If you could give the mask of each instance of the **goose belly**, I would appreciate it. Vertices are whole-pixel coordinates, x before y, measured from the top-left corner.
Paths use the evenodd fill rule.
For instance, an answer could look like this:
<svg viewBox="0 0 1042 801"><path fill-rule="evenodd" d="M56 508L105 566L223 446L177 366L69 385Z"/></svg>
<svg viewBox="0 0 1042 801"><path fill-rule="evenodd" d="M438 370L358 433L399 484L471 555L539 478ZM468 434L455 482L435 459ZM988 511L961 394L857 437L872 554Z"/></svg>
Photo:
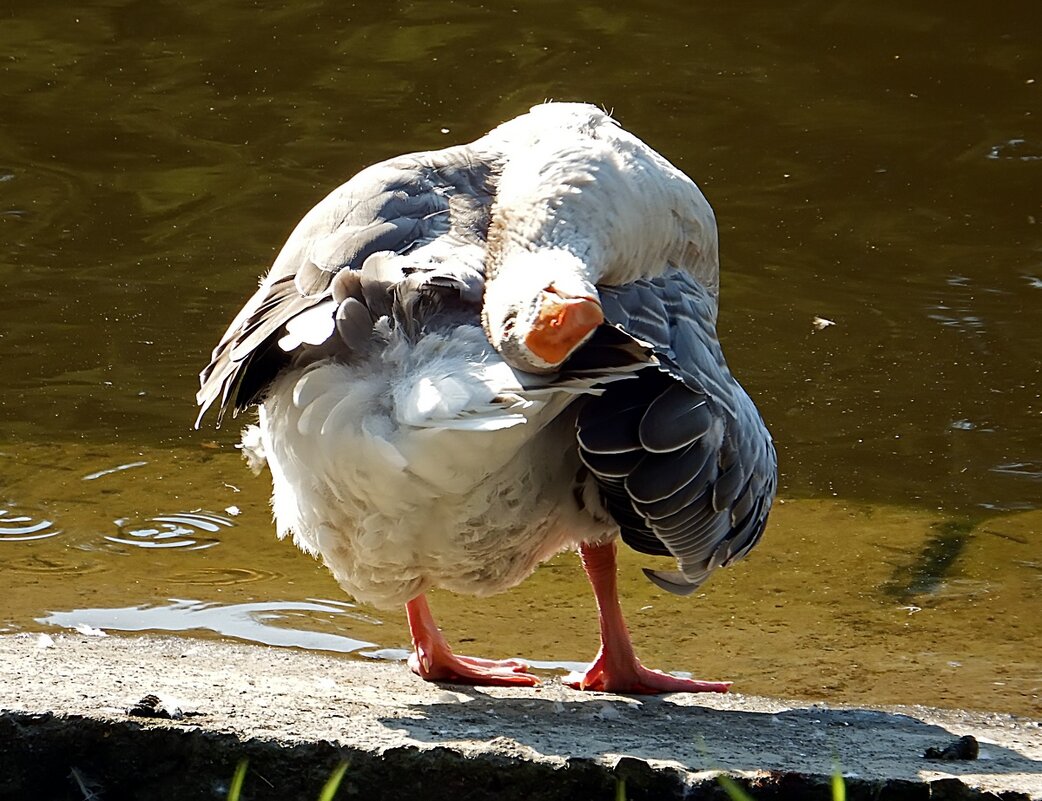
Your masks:
<svg viewBox="0 0 1042 801"><path fill-rule="evenodd" d="M380 364L346 365L332 362L302 371L288 371L278 379L261 408L260 431L264 454L273 477L273 507L279 536L291 535L298 546L323 560L343 588L356 598L382 607L405 602L433 586L477 595L506 590L528 576L538 564L566 547L607 534L607 527L579 509L572 492L579 463L569 396L526 411L522 423L459 429L417 420L414 388L430 378L416 363L392 370L384 359ZM481 377L467 377L467 369L482 370L488 365L459 362L444 366L439 375L480 386Z"/></svg>

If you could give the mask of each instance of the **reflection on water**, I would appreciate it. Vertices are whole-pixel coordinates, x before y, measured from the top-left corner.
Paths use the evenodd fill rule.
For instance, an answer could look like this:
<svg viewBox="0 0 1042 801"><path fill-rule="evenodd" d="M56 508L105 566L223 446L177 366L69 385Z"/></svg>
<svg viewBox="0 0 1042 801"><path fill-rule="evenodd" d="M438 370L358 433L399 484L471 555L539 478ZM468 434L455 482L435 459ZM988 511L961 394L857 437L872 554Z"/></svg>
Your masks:
<svg viewBox="0 0 1042 801"><path fill-rule="evenodd" d="M87 624L119 630L118 620L178 631L292 632L374 643L370 652L394 652L409 643L401 615L380 615L380 629L345 613L285 607L341 595L323 568L273 538L265 481L252 481L232 449L237 430L192 432L194 380L222 329L303 211L359 167L390 155L467 140L548 97L601 103L700 182L719 214L723 263L721 329L731 366L756 398L779 444L784 499L750 562L712 579L702 597L678 601L651 590L629 556L623 584L641 653L651 665L737 681L740 690L838 700L922 702L1039 712L1042 624L1035 610L1042 585L1042 453L1042 293L1042 57L1027 6L1005 10L820 0L785 6L634 2L623 6L530 2L522 8L467 2L364 4L303 0L266 19L235 3L114 1L75 8L47 2L21 6L0 24L0 80L4 87L0 149L0 580L8 588L0 630L39 628L47 615L94 609ZM515 592L487 601L436 595L439 620L464 650L558 664L588 659L596 646L592 606L574 559L562 555Z"/></svg>
<svg viewBox="0 0 1042 801"><path fill-rule="evenodd" d="M112 630L127 632L190 632L201 630L224 636L273 646L294 647L350 653L371 646L372 643L339 635L307 630L306 622L309 617L321 614L326 617L349 615L350 604L330 601L314 602L266 602L235 604L219 604L187 600L172 600L165 606L89 609L54 612L36 621L41 624L76 630L85 625L101 631ZM293 623L292 627L281 625L286 622Z"/></svg>
<svg viewBox="0 0 1042 801"><path fill-rule="evenodd" d="M0 542L21 542L49 538L61 533L50 520L41 519L8 509L0 509Z"/></svg>
<svg viewBox="0 0 1042 801"><path fill-rule="evenodd" d="M948 521L934 526L932 532L913 559L897 566L891 579L884 584L885 590L899 601L908 602L923 594L935 594L950 576L959 556L964 550L973 529L969 524L959 522Z"/></svg>
<svg viewBox="0 0 1042 801"><path fill-rule="evenodd" d="M1022 161L1042 161L1042 144L1036 143L1030 143L1021 138L1014 138L1005 142L992 146L986 157L993 160L1010 159Z"/></svg>
<svg viewBox="0 0 1042 801"><path fill-rule="evenodd" d="M144 521L123 519L114 521L119 531L118 535L106 535L105 539L110 542L144 548L186 548L196 550L208 548L219 543L219 538L200 534L199 531L216 534L224 527L232 526L231 520L211 513L193 512L176 515L150 517Z"/></svg>
<svg viewBox="0 0 1042 801"><path fill-rule="evenodd" d="M96 471L82 477L84 481L92 481L122 471L146 466L147 462L139 461L135 461Z"/></svg>
<svg viewBox="0 0 1042 801"><path fill-rule="evenodd" d="M1011 476L1035 479L1037 480L1042 479L1042 463L1036 462L1013 462L1011 463L999 464L992 468L992 471L1006 474Z"/></svg>

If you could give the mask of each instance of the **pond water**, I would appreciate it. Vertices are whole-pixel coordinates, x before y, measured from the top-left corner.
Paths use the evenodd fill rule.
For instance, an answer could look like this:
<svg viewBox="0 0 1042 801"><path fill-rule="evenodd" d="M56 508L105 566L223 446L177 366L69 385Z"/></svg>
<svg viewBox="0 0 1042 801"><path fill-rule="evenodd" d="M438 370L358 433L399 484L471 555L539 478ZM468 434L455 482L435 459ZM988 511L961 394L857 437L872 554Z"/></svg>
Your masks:
<svg viewBox="0 0 1042 801"><path fill-rule="evenodd" d="M723 262L721 331L730 364L758 402L779 446L783 497L762 544L746 562L716 575L694 599L668 598L642 579L638 555L625 558L621 585L641 656L652 666L735 680L738 691L852 702L921 703L1042 714L1042 389L1042 53L1034 5L807 2L794 5L610 3L300 2L274 13L234 2L108 0L85 9L44 1L4 14L0 34L0 347L0 580L7 589L0 631L51 631L83 625L118 632L169 631L398 659L408 639L403 617L353 604L319 566L273 536L265 481L251 478L234 449L238 425L193 431L195 379L218 337L303 211L362 166L395 154L468 140L545 99L582 99L602 105L698 181L718 212ZM437 593L432 601L440 622L462 652L524 656L547 670L591 659L597 642L592 600L574 555L562 555L514 592L483 601Z"/></svg>

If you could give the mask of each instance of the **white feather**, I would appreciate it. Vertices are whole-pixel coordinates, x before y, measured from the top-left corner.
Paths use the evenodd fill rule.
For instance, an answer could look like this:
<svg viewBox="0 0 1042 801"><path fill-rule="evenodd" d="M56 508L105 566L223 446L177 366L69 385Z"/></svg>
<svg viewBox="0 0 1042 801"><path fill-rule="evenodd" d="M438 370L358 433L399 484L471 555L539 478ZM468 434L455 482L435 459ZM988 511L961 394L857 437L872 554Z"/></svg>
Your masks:
<svg viewBox="0 0 1042 801"><path fill-rule="evenodd" d="M277 341L279 346L284 352L291 352L302 344L318 345L327 341L335 329L334 315L337 304L330 300L305 311L289 320L285 326L287 333Z"/></svg>
<svg viewBox="0 0 1042 801"><path fill-rule="evenodd" d="M522 580L540 561L587 536L603 536L609 524L581 516L570 495L571 480L579 466L575 456L562 457L559 443L571 436L572 419L560 415L577 396L578 388L539 389L540 400L529 398L515 373L498 357L478 328L460 328L447 335L434 334L412 343L395 334L380 358L349 365L323 361L303 371L287 371L271 386L259 424L273 478L273 505L280 533L293 532L296 543L310 553L320 553L346 590L355 596L380 605L400 604L431 584L479 594L502 590Z"/></svg>

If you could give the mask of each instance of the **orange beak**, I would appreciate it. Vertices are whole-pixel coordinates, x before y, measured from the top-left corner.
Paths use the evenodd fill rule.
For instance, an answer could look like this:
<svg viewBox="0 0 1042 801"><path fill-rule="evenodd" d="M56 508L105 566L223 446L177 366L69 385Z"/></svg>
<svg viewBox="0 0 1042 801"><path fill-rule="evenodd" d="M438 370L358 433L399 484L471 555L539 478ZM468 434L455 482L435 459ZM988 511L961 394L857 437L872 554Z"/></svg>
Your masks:
<svg viewBox="0 0 1042 801"><path fill-rule="evenodd" d="M533 327L525 338L525 343L531 353L550 365L558 366L605 320L599 301L589 297L565 298L550 291L543 292L543 301Z"/></svg>

